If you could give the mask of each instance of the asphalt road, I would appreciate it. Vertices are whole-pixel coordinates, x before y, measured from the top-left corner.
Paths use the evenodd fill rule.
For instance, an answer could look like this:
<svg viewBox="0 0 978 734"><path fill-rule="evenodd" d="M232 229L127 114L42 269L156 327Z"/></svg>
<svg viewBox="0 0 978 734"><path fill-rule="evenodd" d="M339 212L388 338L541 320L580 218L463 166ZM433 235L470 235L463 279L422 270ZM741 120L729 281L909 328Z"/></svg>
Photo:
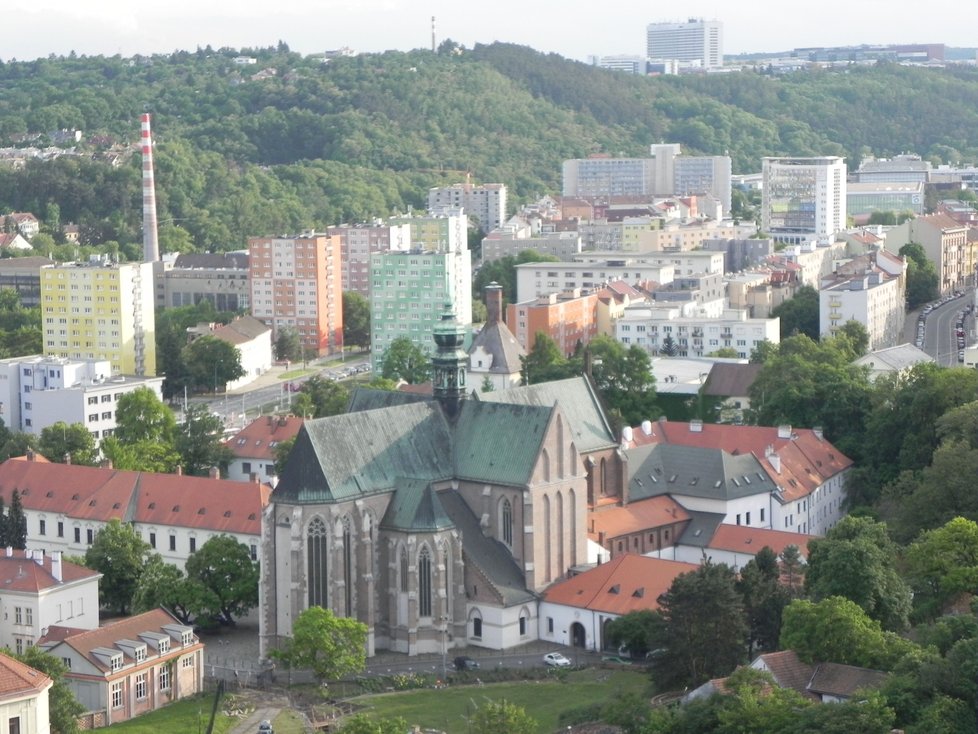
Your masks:
<svg viewBox="0 0 978 734"><path fill-rule="evenodd" d="M946 366L959 366L957 356L959 351L954 330L957 314L974 302L974 291L969 289L962 297L952 299L946 303L936 307L927 315L925 325L924 351L934 357L939 364ZM966 345L974 344L974 320L972 316L965 317Z"/></svg>

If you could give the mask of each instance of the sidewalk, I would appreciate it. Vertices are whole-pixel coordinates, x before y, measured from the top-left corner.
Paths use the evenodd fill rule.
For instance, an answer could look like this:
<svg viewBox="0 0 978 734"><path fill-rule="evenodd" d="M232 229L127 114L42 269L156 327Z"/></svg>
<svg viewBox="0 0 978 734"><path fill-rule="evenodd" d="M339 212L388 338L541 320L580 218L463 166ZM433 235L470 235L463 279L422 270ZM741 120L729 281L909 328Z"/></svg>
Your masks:
<svg viewBox="0 0 978 734"><path fill-rule="evenodd" d="M301 371L305 369L305 373L295 378L300 380L314 375L323 370L343 365L348 362L355 362L369 356L369 352L347 352L342 359L338 356L327 356L308 361L304 368L302 361L291 363L287 368L285 365L275 364L267 371L246 385L227 391L227 396L236 396L272 386L283 384L288 381L282 377L287 373Z"/></svg>

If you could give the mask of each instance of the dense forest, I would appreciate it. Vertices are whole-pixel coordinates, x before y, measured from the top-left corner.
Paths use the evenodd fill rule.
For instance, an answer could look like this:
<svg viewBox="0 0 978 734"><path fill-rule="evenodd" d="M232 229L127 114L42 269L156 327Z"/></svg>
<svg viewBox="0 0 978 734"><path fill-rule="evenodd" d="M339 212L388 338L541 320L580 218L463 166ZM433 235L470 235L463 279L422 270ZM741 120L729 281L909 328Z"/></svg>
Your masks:
<svg viewBox="0 0 978 734"><path fill-rule="evenodd" d="M139 113L153 112L161 242L171 249L225 250L242 246L247 237L360 220L425 206L427 187L464 180L507 183L516 202L559 191L561 160L593 154L644 155L652 142L678 142L690 154L730 154L737 172L756 171L763 155L841 154L852 162L869 153L882 157L910 150L939 162L978 161L978 69L916 69L892 64L771 76L763 67L719 75L643 78L612 72L517 46L496 43L465 50L447 40L436 53L420 51L362 55L328 62L292 53L286 46L258 50L210 49L148 57L71 57L0 63L0 146L45 146L54 131L77 129L84 134L76 155L29 163L20 170L0 166L0 211L34 211L55 232L58 221L79 223L84 243L140 242L141 192L138 154ZM234 64L239 53L256 58L256 65Z"/></svg>

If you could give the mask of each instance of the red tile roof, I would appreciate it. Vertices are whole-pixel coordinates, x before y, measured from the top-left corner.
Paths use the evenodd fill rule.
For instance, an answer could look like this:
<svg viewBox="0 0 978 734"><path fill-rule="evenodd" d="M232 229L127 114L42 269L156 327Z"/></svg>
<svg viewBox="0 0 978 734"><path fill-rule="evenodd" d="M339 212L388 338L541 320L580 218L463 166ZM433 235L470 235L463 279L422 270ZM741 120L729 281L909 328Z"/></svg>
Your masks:
<svg viewBox="0 0 978 734"><path fill-rule="evenodd" d="M699 565L630 554L624 554L608 562L553 585L544 592L544 601L589 610L621 615L640 610L657 609L659 596L668 590L676 576L696 570Z"/></svg>
<svg viewBox="0 0 978 734"><path fill-rule="evenodd" d="M853 462L813 430L787 427L786 437L780 437L781 427L741 426L722 424L703 424L700 431L690 430L690 423L659 420L652 424L652 435L645 434L640 428L633 429L633 441L626 447L654 443L667 443L696 447L720 449L734 455L750 453L758 460L773 480L782 490L785 501L794 501L808 495L830 478L851 466ZM780 459L780 472L775 467L768 449Z"/></svg>
<svg viewBox="0 0 978 734"><path fill-rule="evenodd" d="M690 520L689 513L677 502L665 494L632 503L622 507L614 507L589 513L590 535L595 539L603 532L608 539Z"/></svg>
<svg viewBox="0 0 978 734"><path fill-rule="evenodd" d="M140 633L150 632L168 634L162 629L166 625L174 625L184 627L175 617L162 608L150 611L113 622L96 629L64 634L63 630L58 630L54 636L44 636L38 641L38 645L51 649L58 644L65 644L72 648L105 673L111 668L91 653L97 648L115 649L116 640L138 640ZM183 650L178 646L171 646L171 650L176 649ZM195 635L194 642L199 642Z"/></svg>
<svg viewBox="0 0 978 734"><path fill-rule="evenodd" d="M51 570L51 555L43 555L41 564L26 555L31 551L13 550L8 557L0 549L0 589L7 591L17 591L35 593L78 580L101 576L98 572L68 561L62 560L62 581L56 581ZM33 553L41 554L40 550Z"/></svg>
<svg viewBox="0 0 978 734"><path fill-rule="evenodd" d="M52 684L51 680L48 676L5 654L0 653L0 701L19 698L32 693L39 693Z"/></svg>
<svg viewBox="0 0 978 734"><path fill-rule="evenodd" d="M19 490L24 509L61 514L74 518L107 522L111 519L240 534L259 535L262 509L268 504L271 491L269 485L171 474L160 474L30 461L21 458L9 460L0 465L0 496L9 504L14 489Z"/></svg>
<svg viewBox="0 0 978 734"><path fill-rule="evenodd" d="M755 554L762 548L766 546L779 556L787 546L794 545L799 548L801 556L807 559L808 542L817 536L760 528L727 524L719 524L707 547L713 549Z"/></svg>
<svg viewBox="0 0 978 734"><path fill-rule="evenodd" d="M779 651L758 656L751 664L752 668L769 671L779 686L783 688L789 688L810 699L818 697L808 691L808 684L811 678L814 666L802 662L793 650Z"/></svg>
<svg viewBox="0 0 978 734"><path fill-rule="evenodd" d="M293 416L268 416L259 417L225 442L227 446L237 458L262 459L270 460L275 458L274 449L277 444L295 437L298 433L303 423L303 419Z"/></svg>

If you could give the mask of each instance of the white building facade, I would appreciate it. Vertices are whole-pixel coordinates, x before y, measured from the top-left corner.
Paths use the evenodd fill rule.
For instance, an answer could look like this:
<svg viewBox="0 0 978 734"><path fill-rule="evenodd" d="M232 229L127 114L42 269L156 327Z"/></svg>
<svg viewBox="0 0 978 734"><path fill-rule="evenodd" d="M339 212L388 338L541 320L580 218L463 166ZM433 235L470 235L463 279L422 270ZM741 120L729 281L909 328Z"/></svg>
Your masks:
<svg viewBox="0 0 978 734"><path fill-rule="evenodd" d="M837 156L816 157L764 157L762 166L763 184L761 214L761 230L777 240L790 243L804 242L813 238L828 237L846 228L846 168L844 158Z"/></svg>
<svg viewBox="0 0 978 734"><path fill-rule="evenodd" d="M672 59L706 69L723 67L722 23L718 21L710 21L692 18L686 22L674 23L652 23L647 26L646 33L647 40L646 55L648 59Z"/></svg>
<svg viewBox="0 0 978 734"><path fill-rule="evenodd" d="M432 211L444 210L446 208L462 208L468 216L476 220L481 231L489 232L498 227L506 220L508 190L505 184L493 183L478 185L458 183L448 187L435 187L428 190L428 208Z"/></svg>

